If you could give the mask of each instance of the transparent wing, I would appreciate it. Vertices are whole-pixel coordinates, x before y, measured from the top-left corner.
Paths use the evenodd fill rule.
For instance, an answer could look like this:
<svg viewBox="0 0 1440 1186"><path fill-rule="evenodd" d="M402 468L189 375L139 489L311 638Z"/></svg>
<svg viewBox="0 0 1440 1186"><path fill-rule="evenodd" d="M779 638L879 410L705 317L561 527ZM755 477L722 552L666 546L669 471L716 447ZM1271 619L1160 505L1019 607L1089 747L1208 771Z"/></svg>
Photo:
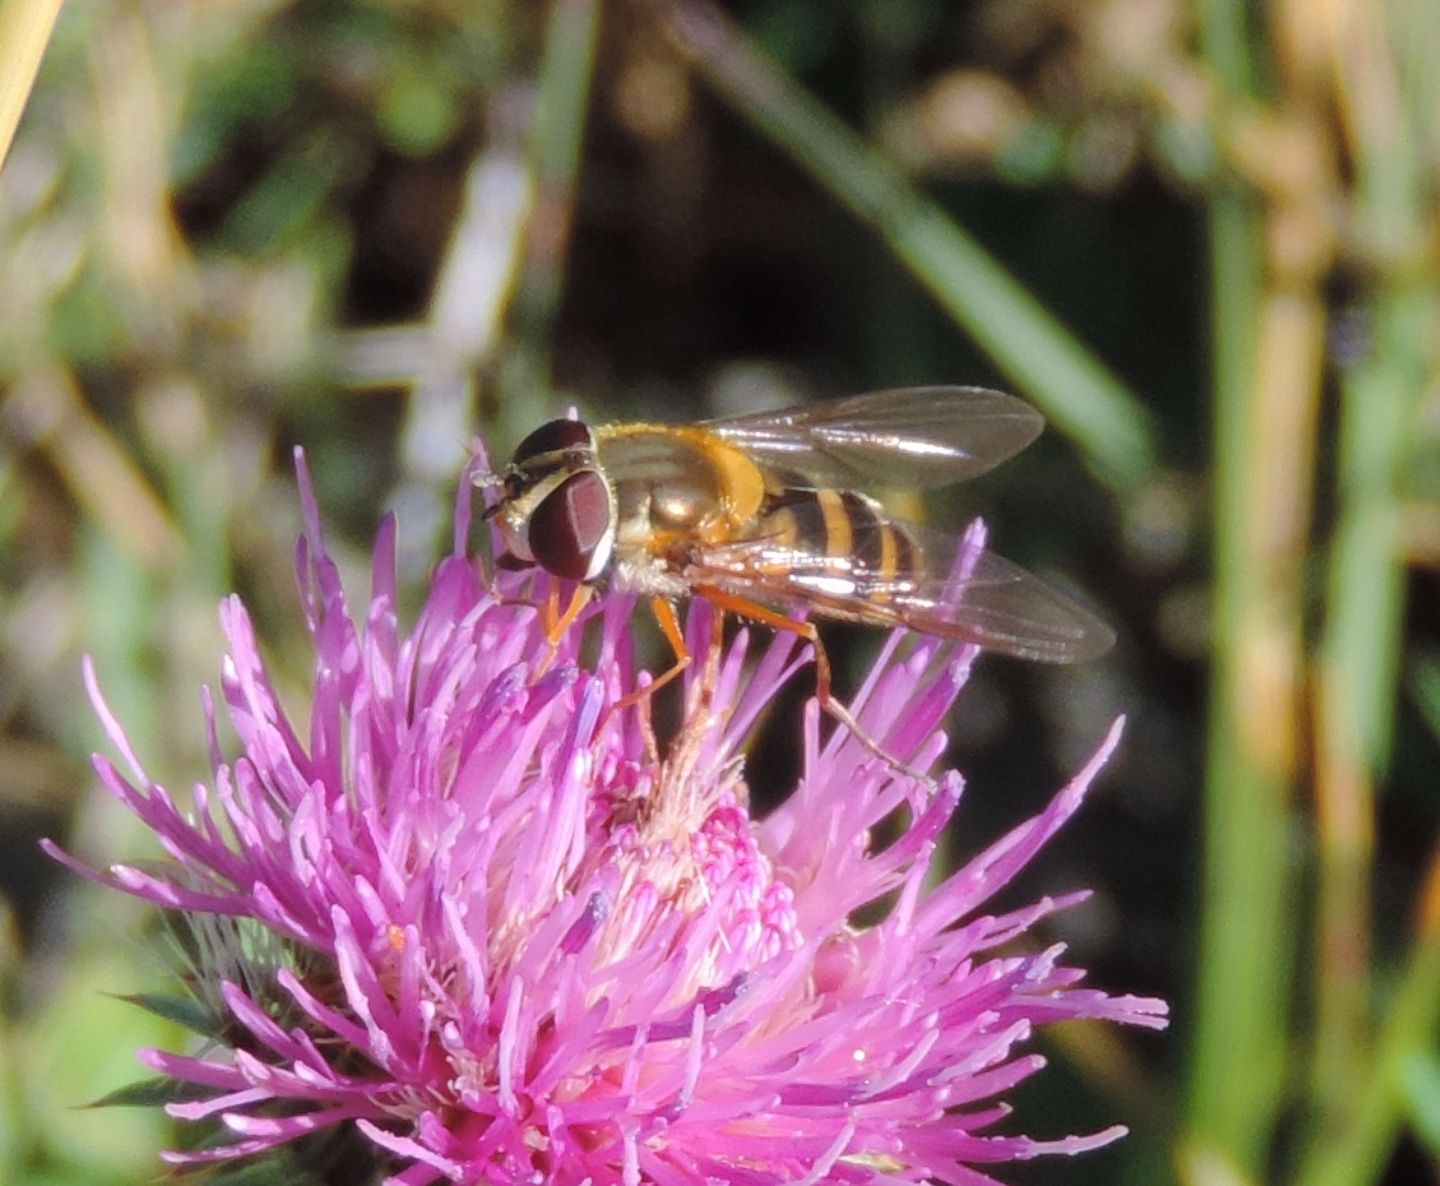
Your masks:
<svg viewBox="0 0 1440 1186"><path fill-rule="evenodd" d="M791 486L796 476L814 485L854 490L890 486L912 489L955 483L984 473L1026 447L1042 431L1044 420L1036 410L1013 396L977 387L932 386L890 390L704 423L704 427L741 448L761 464L785 475Z"/></svg>
<svg viewBox="0 0 1440 1186"><path fill-rule="evenodd" d="M687 577L694 585L710 585L752 600L802 608L823 616L877 625L898 626L967 643L1020 658L1050 662L1077 662L1098 657L1114 646L1115 634L1101 619L1078 602L1017 565L987 550L977 550L958 538L910 524L882 523L855 526L854 550L846 556L827 556L822 545L760 538L705 547L696 554ZM879 552L877 532L901 530L915 549L910 572L884 571L861 558Z"/></svg>

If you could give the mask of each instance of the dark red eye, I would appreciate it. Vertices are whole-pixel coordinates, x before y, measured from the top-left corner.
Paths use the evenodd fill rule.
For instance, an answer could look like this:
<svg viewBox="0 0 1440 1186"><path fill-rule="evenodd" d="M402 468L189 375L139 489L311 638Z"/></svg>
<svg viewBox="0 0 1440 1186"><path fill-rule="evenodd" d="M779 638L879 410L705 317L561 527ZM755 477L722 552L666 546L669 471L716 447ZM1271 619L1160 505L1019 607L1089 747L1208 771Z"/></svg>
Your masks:
<svg viewBox="0 0 1440 1186"><path fill-rule="evenodd" d="M589 430L582 421L568 419L557 419L541 425L522 440L514 452L512 464L519 465L537 456L580 448L588 448L591 442Z"/></svg>
<svg viewBox="0 0 1440 1186"><path fill-rule="evenodd" d="M530 517L528 539L530 550L538 564L552 574L568 579L581 580L597 576L608 559L612 543L610 495L603 478L595 470L580 470L567 478L536 506Z"/></svg>

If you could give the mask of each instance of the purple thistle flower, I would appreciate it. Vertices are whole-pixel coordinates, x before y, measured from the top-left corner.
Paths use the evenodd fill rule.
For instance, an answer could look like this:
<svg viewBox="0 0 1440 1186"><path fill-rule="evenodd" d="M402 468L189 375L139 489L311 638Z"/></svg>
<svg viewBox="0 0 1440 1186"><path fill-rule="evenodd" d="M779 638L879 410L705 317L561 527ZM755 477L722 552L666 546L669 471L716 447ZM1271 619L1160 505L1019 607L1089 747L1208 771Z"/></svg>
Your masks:
<svg viewBox="0 0 1440 1186"><path fill-rule="evenodd" d="M1024 1048L1037 1024L1079 1017L1164 1027L1164 1002L1084 989L1056 946L1026 955L1013 944L1044 917L1084 898L1079 892L995 915L983 909L1069 818L1118 740L1119 721L1088 764L1045 810L937 883L934 859L963 783L952 770L931 784L878 761L841 728L824 741L814 701L804 717L804 773L789 800L761 821L749 813L742 744L761 713L808 657L790 636L773 637L750 665L747 633L686 675L684 722L663 761L656 759L645 704L610 710L644 680L631 654L629 598L602 596L587 614L598 658L582 662L579 625L549 655L538 611L517 601L522 578L498 588L466 554L472 485L461 479L453 554L441 562L412 632L397 626L393 519L379 531L369 604L353 619L323 537L303 461L298 468L307 527L296 557L316 659L308 740L288 720L269 682L246 609L232 596L220 611L229 646L220 686L241 756L222 758L213 703L205 698L213 769L188 810L146 774L86 670L89 691L125 769L95 758L102 784L153 829L170 857L162 867L114 866L99 874L48 846L79 872L188 916L189 987L224 1032L194 1056L144 1050L142 1060L189 1091L167 1107L177 1118L221 1121L226 1141L166 1156L182 1165L262 1154L324 1130L362 1133L387 1183L730 1184L992 1182L977 1166L1099 1147L1125 1130L1047 1140L1000 1134L1005 1093L1044 1064ZM893 635L850 708L873 738L905 763L929 769L945 749L940 724L964 683L974 651ZM710 615L697 605L688 624L694 653L705 656ZM898 839L878 851L868 841L877 823L908 820ZM858 926L855 911L888 902L882 922Z"/></svg>

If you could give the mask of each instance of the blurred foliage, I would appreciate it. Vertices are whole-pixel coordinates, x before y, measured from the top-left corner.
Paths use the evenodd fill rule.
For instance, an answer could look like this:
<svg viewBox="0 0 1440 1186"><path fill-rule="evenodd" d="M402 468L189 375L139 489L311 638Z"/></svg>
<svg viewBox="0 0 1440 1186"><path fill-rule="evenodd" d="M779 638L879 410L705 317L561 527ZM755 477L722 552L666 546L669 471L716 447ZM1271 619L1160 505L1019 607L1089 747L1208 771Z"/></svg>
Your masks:
<svg viewBox="0 0 1440 1186"><path fill-rule="evenodd" d="M61 876L34 848L48 834L98 863L149 852L136 824L98 794L82 755L105 744L80 687L79 654L94 655L107 698L162 782L193 780L206 761L196 689L216 674L218 597L237 588L251 604L294 705L308 676L290 566L297 521L289 449L306 447L341 561L357 573L382 508L400 511L406 579L417 588L444 535L452 484L476 425L501 455L528 427L573 402L597 416L695 417L914 381L1006 384L1044 408L1058 431L989 480L929 507L934 516L990 513L1007 554L1084 586L1122 628L1116 655L1087 668L1051 672L985 661L954 724L955 760L971 777L961 848L1033 809L1118 710L1132 717L1124 757L1034 886L1096 885L1096 900L1055 925L1100 982L1169 996L1177 1024L1162 1040L1068 1030L1055 1045L1061 1070L1022 1098L1027 1131L1052 1135L1125 1116L1132 1138L1091 1158L1029 1169L1025 1181L1343 1186L1440 1180L1440 870L1436 864L1440 672L1435 569L1440 559L1440 226L1440 9L1428 1L980 0L755 0L723 6L667 0L89 0L64 7L0 185L0 1183L127 1183L153 1180L168 1125L141 1109L75 1110L136 1079L135 1047L184 1044L181 1027L101 992L163 991L140 909ZM0 100L22 94L54 6L41 0L0 0ZM779 792L796 763L782 712L754 762L761 796ZM833 632L841 671L875 645L862 631Z"/></svg>

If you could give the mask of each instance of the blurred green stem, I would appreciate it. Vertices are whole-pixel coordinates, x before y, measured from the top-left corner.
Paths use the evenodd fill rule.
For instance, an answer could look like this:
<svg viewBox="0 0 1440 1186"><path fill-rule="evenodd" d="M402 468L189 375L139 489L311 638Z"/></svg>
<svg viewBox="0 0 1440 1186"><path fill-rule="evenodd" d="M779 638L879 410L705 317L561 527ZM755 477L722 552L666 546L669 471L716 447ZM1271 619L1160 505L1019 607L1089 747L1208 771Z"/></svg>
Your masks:
<svg viewBox="0 0 1440 1186"><path fill-rule="evenodd" d="M1399 534L1399 485L1404 459L1428 387L1440 363L1433 333L1440 302L1440 267L1427 241L1433 234L1433 201L1428 178L1415 167L1425 156L1433 112L1404 109L1401 97L1405 64L1393 59L1388 46L1424 45L1435 18L1416 6L1395 6L1394 27L1387 27L1384 6L1351 5L1350 34L1342 67L1349 71L1356 166L1354 221L1378 282L1360 311L1369 334L1365 353L1343 373L1338 484L1342 504L1329 570L1330 613L1323 655L1338 700L1325 725L1367 770L1382 770L1388 760L1397 688L1404 589Z"/></svg>
<svg viewBox="0 0 1440 1186"><path fill-rule="evenodd" d="M647 0L660 14L682 48L738 110L874 231L956 322L977 340L1001 369L1080 445L1093 469L1116 490L1133 489L1150 476L1154 467L1154 430L1147 410L1133 393L993 258L879 153L873 150L750 42L716 7L701 0Z"/></svg>
<svg viewBox="0 0 1440 1186"><path fill-rule="evenodd" d="M580 169L582 145L598 43L601 6L597 0L554 0L551 6L540 74L530 164L534 179L534 203L528 220L526 254L510 315L516 343L502 363L500 416L502 435L514 440L519 429L534 420L536 396L544 396L553 386L549 363L554 326L561 298Z"/></svg>
<svg viewBox="0 0 1440 1186"><path fill-rule="evenodd" d="M1262 431L1254 383L1255 334L1262 304L1260 227L1255 207L1243 196L1231 194L1213 198L1211 213L1216 354L1215 494L1215 614L1206 792L1205 858L1195 1039L1191 1070L1189 1129L1206 1160L1219 1159L1251 1181L1264 1181L1263 1168L1285 1073L1288 985L1293 949L1293 873L1287 847L1293 774L1298 666L1296 624L1276 597L1274 559L1263 552L1256 477L1269 450L1291 446Z"/></svg>
<svg viewBox="0 0 1440 1186"><path fill-rule="evenodd" d="M0 166L3 166L57 19L62 0L3 0L0 4Z"/></svg>
<svg viewBox="0 0 1440 1186"><path fill-rule="evenodd" d="M1402 1126L1404 1115L1403 1077L1408 1061L1418 1053L1434 1050L1436 1028L1440 1025L1440 849L1433 856L1420 908L1420 922L1414 948L1394 996L1385 1012L1375 1056L1366 1076L1350 1083L1350 1120L1336 1141L1313 1144L1298 1180L1306 1186L1366 1186L1379 1181Z"/></svg>
<svg viewBox="0 0 1440 1186"><path fill-rule="evenodd" d="M1263 1182L1285 1081L1290 980L1294 938L1295 876L1288 843L1295 770L1302 669L1298 588L1308 510L1318 336L1323 327L1312 291L1294 283L1268 288L1264 209L1257 197L1220 181L1210 200L1212 329L1215 345L1215 600L1201 933L1188 1128L1181 1169L1185 1181ZM1200 5L1203 54L1225 97L1217 104L1218 139L1223 145L1230 131L1227 121L1251 92L1245 7L1239 0L1210 0Z"/></svg>
<svg viewBox="0 0 1440 1186"><path fill-rule="evenodd" d="M1327 613L1316 682L1317 951L1315 965L1316 1020L1312 1080L1316 1142L1321 1149L1329 1143L1333 1126L1354 1123L1356 1078L1364 1072L1368 1041L1372 862L1374 841L1374 783L1386 760L1398 688L1404 588L1399 552L1396 480L1409 429L1405 412L1424 388L1412 370L1409 344L1425 341L1425 331L1409 323L1428 303L1414 292L1383 301L1375 310L1377 328L1392 342L1342 380L1338 488L1339 517L1329 559Z"/></svg>
<svg viewBox="0 0 1440 1186"><path fill-rule="evenodd" d="M1361 307L1370 334L1366 350L1342 373L1337 484L1338 520L1329 558L1327 617L1321 651L1316 721L1318 853L1317 1019L1313 1081L1316 1121L1301 1180L1307 1183L1366 1182L1361 1166L1379 1161L1397 1129L1395 1063L1408 1052L1392 1044L1403 1034L1389 1022L1373 1070L1368 1066L1370 885L1374 838L1374 783L1388 763L1398 690L1405 593L1400 534L1401 472L1427 390L1440 364L1432 330L1440 315L1440 267L1423 245L1431 233L1429 179L1415 167L1424 157L1432 116L1426 105L1405 106L1406 55L1434 41L1434 17L1417 6L1343 4L1344 30L1334 49L1355 169L1352 220L1378 281ZM1375 1105L1357 1109L1356 1085L1365 1075L1385 1081ZM1420 1036L1409 1051L1429 1049L1430 1039ZM1415 956L1415 968L1425 968L1424 951Z"/></svg>

